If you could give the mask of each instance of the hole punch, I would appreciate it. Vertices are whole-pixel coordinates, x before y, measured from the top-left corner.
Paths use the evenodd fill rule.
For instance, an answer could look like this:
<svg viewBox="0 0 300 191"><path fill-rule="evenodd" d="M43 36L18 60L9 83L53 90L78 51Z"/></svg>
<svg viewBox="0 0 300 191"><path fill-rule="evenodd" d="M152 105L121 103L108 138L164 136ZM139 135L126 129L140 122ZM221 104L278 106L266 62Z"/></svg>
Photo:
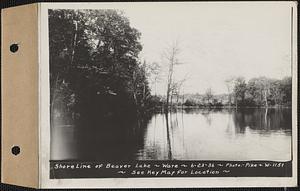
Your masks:
<svg viewBox="0 0 300 191"><path fill-rule="evenodd" d="M10 51L13 53L17 52L19 48L19 45L17 44L12 44L10 47Z"/></svg>
<svg viewBox="0 0 300 191"><path fill-rule="evenodd" d="M17 155L20 153L20 147L19 146L16 146L12 147L12 151L11 149L12 154Z"/></svg>

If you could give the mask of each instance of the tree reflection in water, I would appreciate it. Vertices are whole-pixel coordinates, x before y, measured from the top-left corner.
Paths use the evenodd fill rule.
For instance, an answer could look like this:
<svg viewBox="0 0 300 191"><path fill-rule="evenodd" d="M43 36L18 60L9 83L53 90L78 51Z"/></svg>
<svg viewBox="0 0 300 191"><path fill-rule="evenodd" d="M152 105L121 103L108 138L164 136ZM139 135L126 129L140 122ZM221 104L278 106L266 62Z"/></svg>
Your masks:
<svg viewBox="0 0 300 191"><path fill-rule="evenodd" d="M291 114L291 109L277 109L271 108L253 109L248 108L246 109L214 109L210 110L206 109L182 109L174 110L168 113L157 113L135 117L126 116L119 118L110 117L106 118L96 118L71 127L61 127L53 128L51 132L53 143L51 146L51 159L56 160L70 159L77 160L110 160L108 161L141 160L264 160L288 160L290 157L291 129L292 125Z"/></svg>
<svg viewBox="0 0 300 191"><path fill-rule="evenodd" d="M286 109L262 108L260 109L248 108L246 109L238 109L237 111L233 111L233 119L235 127L237 133L245 133L245 128L248 127L253 130L256 130L257 133L265 134L266 135L271 133L277 130L278 131L282 131L286 133L291 133L292 121L291 109Z"/></svg>

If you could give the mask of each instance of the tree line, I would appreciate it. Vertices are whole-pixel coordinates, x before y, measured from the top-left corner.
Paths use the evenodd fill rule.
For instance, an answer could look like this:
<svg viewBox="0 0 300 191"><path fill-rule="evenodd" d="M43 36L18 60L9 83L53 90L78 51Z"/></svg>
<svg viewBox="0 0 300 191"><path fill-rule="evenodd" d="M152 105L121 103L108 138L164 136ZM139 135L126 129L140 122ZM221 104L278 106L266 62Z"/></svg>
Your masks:
<svg viewBox="0 0 300 191"><path fill-rule="evenodd" d="M49 16L50 82L51 91L50 98L50 107L53 118L66 113L71 118L88 116L88 118L102 116L123 115L127 113L136 113L145 110L151 102L151 97L149 83L147 77L149 73L146 63L141 61L138 56L142 48L140 41L140 32L136 29L130 26L130 22L121 11L115 10L49 10Z"/></svg>
<svg viewBox="0 0 300 191"><path fill-rule="evenodd" d="M184 95L188 99L181 103L184 106L193 106L216 107L221 107L225 106L234 107L273 107L292 106L292 77L286 77L282 79L273 79L265 77L260 77L249 79L247 83L243 77L233 77L226 80L225 81L228 90L227 94L214 95L212 89L208 88L204 94Z"/></svg>
<svg viewBox="0 0 300 191"><path fill-rule="evenodd" d="M286 77L280 80L263 77L254 78L250 79L247 83L243 77L239 77L232 81L234 84L232 93L229 90L229 95L234 97L234 104L240 106L263 106L267 107L272 106L291 106L292 102L292 77Z"/></svg>

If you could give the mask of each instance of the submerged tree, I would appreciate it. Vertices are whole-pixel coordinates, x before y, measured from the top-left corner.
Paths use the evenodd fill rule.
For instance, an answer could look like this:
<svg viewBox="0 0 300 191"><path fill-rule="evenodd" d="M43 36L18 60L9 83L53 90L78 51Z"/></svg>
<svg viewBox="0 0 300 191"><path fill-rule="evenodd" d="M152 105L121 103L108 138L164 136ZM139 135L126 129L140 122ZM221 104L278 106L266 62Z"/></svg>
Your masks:
<svg viewBox="0 0 300 191"><path fill-rule="evenodd" d="M177 40L175 43L173 43L168 49L167 48L163 54L163 58L166 60L168 67L167 82L166 101L166 108L168 108L170 104L170 100L172 92L172 90L174 87L174 80L173 82L174 74L174 66L178 64L180 64L179 61L178 56L180 51L179 48Z"/></svg>

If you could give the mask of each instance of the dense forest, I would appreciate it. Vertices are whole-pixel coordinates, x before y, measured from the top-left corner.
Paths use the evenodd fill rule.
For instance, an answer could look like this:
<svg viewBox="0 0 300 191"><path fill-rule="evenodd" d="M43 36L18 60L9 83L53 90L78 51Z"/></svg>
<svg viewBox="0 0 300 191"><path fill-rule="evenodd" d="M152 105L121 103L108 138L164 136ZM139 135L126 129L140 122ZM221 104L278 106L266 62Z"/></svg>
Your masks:
<svg viewBox="0 0 300 191"><path fill-rule="evenodd" d="M154 108L168 108L172 107L211 106L234 106L238 107L251 106L259 107L282 106L291 106L292 82L290 77L279 80L262 77L250 79L247 83L243 77L229 79L225 82L228 88L228 94L221 96L213 95L213 91L209 88L204 95L197 95L200 99L180 93L178 89L180 83L174 81L172 77L173 68L176 64L176 48L168 57L170 67L167 81L168 85L165 96L151 95L149 77L150 73L157 73L157 66L155 70L145 62L140 60L139 55L142 49L140 38L141 34L138 30L130 26L130 22L121 11L115 10L49 10L50 87L51 87L50 105L52 120L62 117L72 121L79 118L86 119L108 118L112 116L125 118L145 114Z"/></svg>
<svg viewBox="0 0 300 191"><path fill-rule="evenodd" d="M114 10L49 10L49 35L50 61L51 111L54 117L58 115L66 114L73 119L77 117L86 115L90 117L95 116L123 115L129 113L134 113L145 110L148 106L150 102L150 91L146 77L145 64L139 60L138 55L142 48L139 40L141 35L138 30L131 27L128 20L121 12Z"/></svg>

